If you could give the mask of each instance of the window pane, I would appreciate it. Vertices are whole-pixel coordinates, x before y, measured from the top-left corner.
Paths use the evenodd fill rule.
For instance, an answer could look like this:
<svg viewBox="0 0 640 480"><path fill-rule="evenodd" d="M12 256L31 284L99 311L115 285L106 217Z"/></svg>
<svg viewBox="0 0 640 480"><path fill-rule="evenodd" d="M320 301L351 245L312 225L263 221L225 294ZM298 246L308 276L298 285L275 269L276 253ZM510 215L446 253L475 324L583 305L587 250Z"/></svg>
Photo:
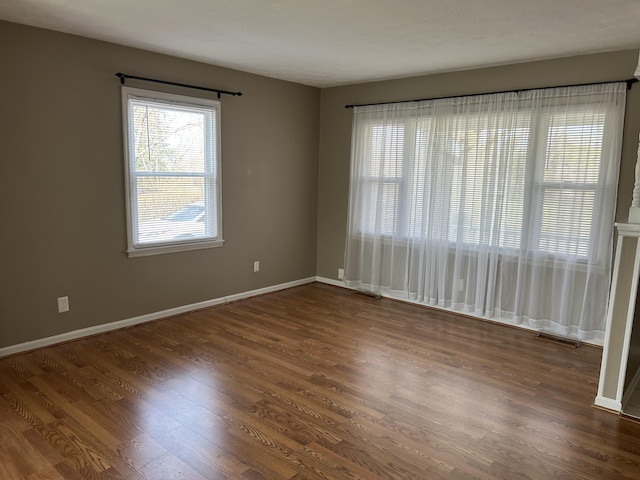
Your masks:
<svg viewBox="0 0 640 480"><path fill-rule="evenodd" d="M432 123L429 119L421 119L416 121L415 126L415 134L414 157L409 174L410 178L408 185L410 190L409 195L410 206L409 213L409 236L414 237L418 237L424 234L424 231L429 222L428 219L430 200L425 187L431 184L431 176L432 170L428 161L428 155L431 149L430 139Z"/></svg>
<svg viewBox="0 0 640 480"><path fill-rule="evenodd" d="M594 183L598 180L602 150L605 114L597 110L582 109L576 112L550 115L543 182L548 183L574 182L585 183Z"/></svg>
<svg viewBox="0 0 640 480"><path fill-rule="evenodd" d="M364 176L383 177L400 177L402 174L402 167L404 140L404 124L394 124L390 125L371 125L371 146L370 161L366 162Z"/></svg>
<svg viewBox="0 0 640 480"><path fill-rule="evenodd" d="M469 116L465 122L457 121L462 128L454 131L447 143L456 145L450 158L453 168L451 184L451 210L448 237L450 241L461 241L466 244L479 245L497 244L501 247L519 248L520 244L523 216L526 167L530 132L529 128L530 116L522 113L513 124L504 127L494 115Z"/></svg>
<svg viewBox="0 0 640 480"><path fill-rule="evenodd" d="M212 145L208 144L206 136L207 124L212 125L214 117L210 111L200 111L194 108L183 108L133 100L132 106L135 164L135 170L141 172L205 172L211 170L211 162L206 161L207 154L213 151Z"/></svg>
<svg viewBox="0 0 640 480"><path fill-rule="evenodd" d="M604 131L605 113L601 109L592 107L581 107L568 112L554 113L548 116L548 127L545 156L541 177L541 214L538 249L545 252L584 257L588 255L594 206L595 189L600 173Z"/></svg>
<svg viewBox="0 0 640 480"><path fill-rule="evenodd" d="M543 191L542 216L538 248L545 252L579 256L588 256L594 204L595 190L577 190L548 188Z"/></svg>
<svg viewBox="0 0 640 480"><path fill-rule="evenodd" d="M203 178L179 177L143 177L136 180L136 198L138 209L138 223L136 243L147 243L170 242L216 237L216 225L206 213L205 207L206 191L206 183ZM215 194L209 196L215 199Z"/></svg>
<svg viewBox="0 0 640 480"><path fill-rule="evenodd" d="M396 233L397 221L398 187L398 183L369 182L363 190L364 197L362 204L367 206L367 211L363 218L362 231L369 233L377 233L385 235L393 235Z"/></svg>

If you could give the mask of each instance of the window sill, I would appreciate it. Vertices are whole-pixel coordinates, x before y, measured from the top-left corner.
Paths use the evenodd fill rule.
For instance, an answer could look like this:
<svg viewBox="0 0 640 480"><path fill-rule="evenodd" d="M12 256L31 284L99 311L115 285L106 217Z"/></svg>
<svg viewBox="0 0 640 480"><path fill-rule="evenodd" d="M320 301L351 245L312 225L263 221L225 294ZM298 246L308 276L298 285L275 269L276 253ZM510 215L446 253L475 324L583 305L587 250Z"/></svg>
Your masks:
<svg viewBox="0 0 640 480"><path fill-rule="evenodd" d="M220 247L224 245L224 240L220 239L219 240L203 241L188 243L187 242L176 244L155 244L137 247L128 249L126 252L129 258L166 254L197 250Z"/></svg>

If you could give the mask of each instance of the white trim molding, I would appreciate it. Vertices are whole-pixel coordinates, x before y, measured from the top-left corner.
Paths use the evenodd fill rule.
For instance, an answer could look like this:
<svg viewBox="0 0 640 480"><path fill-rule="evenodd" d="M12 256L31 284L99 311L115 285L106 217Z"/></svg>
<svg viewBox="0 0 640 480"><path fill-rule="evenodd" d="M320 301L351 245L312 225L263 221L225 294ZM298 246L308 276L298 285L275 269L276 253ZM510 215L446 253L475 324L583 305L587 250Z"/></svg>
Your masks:
<svg viewBox="0 0 640 480"><path fill-rule="evenodd" d="M230 295L147 314L109 323L67 332L57 335L0 348L0 358L19 353L49 346L98 334L120 329L180 314L203 309L209 307L256 296L310 283L316 281L318 277L309 277L303 279Z"/></svg>
<svg viewBox="0 0 640 480"><path fill-rule="evenodd" d="M620 413L622 406L621 402L616 401L606 397L601 396L597 396L594 403L596 407L597 406L605 409L610 410L616 413Z"/></svg>
<svg viewBox="0 0 640 480"><path fill-rule="evenodd" d="M317 276L315 279L316 281L327 284L339 287L347 288L343 280L336 280L324 277Z"/></svg>
<svg viewBox="0 0 640 480"><path fill-rule="evenodd" d="M605 331L605 336L596 401L596 405L620 412L622 406L623 394L630 347L630 340L635 314L636 300L640 274L640 223L616 223L618 232Z"/></svg>

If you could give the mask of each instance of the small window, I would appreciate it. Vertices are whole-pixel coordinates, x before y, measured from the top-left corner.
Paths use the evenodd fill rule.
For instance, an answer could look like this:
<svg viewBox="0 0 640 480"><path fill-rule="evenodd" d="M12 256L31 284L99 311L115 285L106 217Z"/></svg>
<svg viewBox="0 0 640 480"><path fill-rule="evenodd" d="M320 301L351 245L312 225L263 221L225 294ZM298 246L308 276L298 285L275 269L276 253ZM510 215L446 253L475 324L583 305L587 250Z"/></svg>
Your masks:
<svg viewBox="0 0 640 480"><path fill-rule="evenodd" d="M130 257L216 247L222 245L220 153L220 101L163 93L122 86L124 126L128 237L128 253Z"/></svg>

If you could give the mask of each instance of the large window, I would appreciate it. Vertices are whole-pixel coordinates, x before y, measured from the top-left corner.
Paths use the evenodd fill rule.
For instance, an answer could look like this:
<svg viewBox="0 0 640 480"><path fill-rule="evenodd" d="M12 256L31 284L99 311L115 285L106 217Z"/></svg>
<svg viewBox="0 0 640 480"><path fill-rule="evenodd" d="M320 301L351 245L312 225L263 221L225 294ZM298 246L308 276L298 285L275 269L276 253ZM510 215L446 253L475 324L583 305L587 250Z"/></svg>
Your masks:
<svg viewBox="0 0 640 480"><path fill-rule="evenodd" d="M348 229L345 262L346 285L515 324L547 329L598 343L603 339L610 277L613 226L626 92L626 84L604 84L359 107L354 109Z"/></svg>
<svg viewBox="0 0 640 480"><path fill-rule="evenodd" d="M434 111L422 116L411 114L401 120L369 119L357 126L364 140L360 170L357 181L361 183L359 203L362 207L359 230L362 235L379 234L397 238L427 237L475 245L497 245L504 248L524 248L556 254L583 257L588 256L596 191L600 173L608 105L596 101L592 104L580 104L557 111L552 108L533 109L521 107L510 115L507 123L494 112L449 113L436 120Z"/></svg>
<svg viewBox="0 0 640 480"><path fill-rule="evenodd" d="M123 110L125 130L125 160L128 225L128 256L138 256L222 246L220 151L220 105L218 101L123 87Z"/></svg>

